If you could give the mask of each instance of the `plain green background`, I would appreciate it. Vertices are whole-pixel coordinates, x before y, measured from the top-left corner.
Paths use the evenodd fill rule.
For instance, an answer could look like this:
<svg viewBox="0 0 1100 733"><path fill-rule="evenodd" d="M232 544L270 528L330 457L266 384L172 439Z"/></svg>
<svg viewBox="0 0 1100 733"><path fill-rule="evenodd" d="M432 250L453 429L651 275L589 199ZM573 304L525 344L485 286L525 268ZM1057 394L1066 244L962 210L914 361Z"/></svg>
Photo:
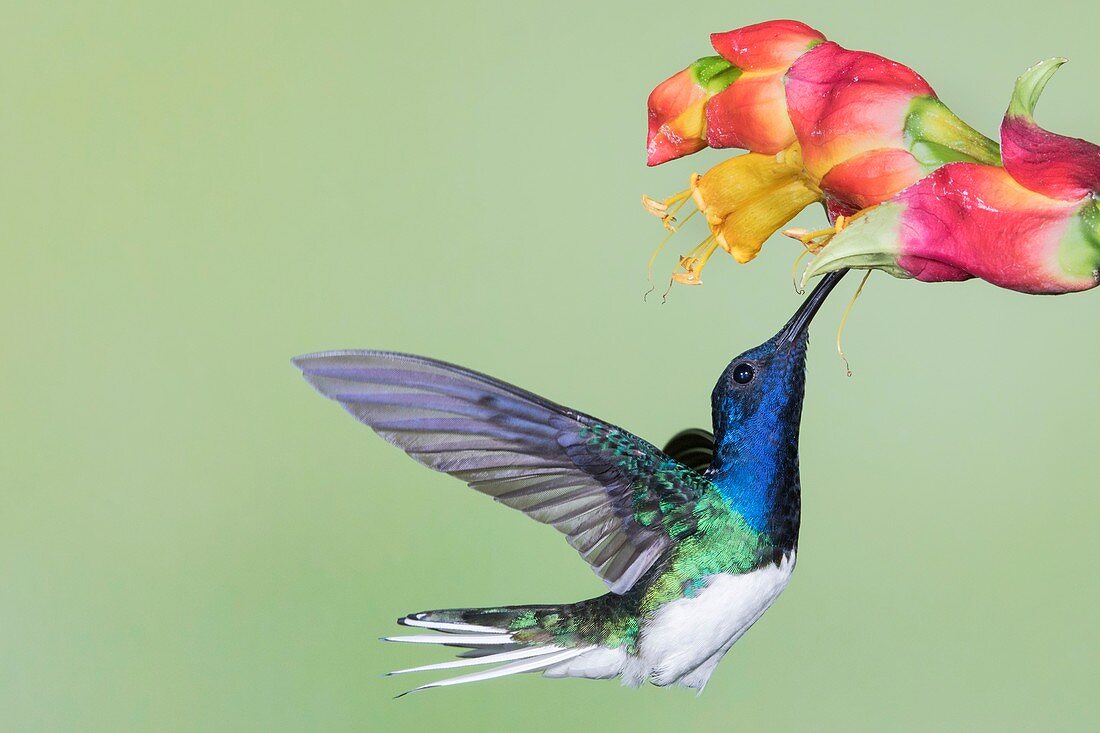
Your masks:
<svg viewBox="0 0 1100 733"><path fill-rule="evenodd" d="M555 533L411 462L309 389L287 360L295 353L369 346L425 353L484 370L662 441L681 427L707 424L712 381L732 356L768 337L798 304L789 282L794 244L775 240L750 267L716 256L700 289L674 289L667 305L643 301L645 260L663 232L638 204L640 193L667 194L724 156L714 150L649 171L643 164L645 96L654 84L709 50L707 34L778 16L804 19L849 47L880 51L917 68L964 119L994 135L1016 74L1044 56L1070 56L1040 105L1040 121L1056 131L1100 139L1098 11L1091 3L949 0L883 6L863 3L554 3L197 3L7 4L0 18L0 667L0 729L25 731L662 730L1096 730L1100 725L1097 437L1098 294L1038 299L976 283L932 286L873 276L845 334L855 376L847 379L831 340L854 281L846 283L816 323L803 430L804 516L798 572L786 594L720 665L705 693L527 676L391 700L416 680L383 678L385 670L443 659L439 651L380 644L399 614L433 607L579 600L603 586ZM677 239L657 264L662 277L701 234L696 228ZM824 221L816 208L799 222Z"/></svg>

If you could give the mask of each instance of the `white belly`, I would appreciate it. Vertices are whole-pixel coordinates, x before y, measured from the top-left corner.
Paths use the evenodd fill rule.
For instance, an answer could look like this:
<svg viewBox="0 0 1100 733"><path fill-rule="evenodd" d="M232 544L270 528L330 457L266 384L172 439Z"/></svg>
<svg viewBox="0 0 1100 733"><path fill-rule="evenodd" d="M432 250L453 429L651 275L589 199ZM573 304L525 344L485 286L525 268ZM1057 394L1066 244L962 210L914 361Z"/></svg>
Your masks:
<svg viewBox="0 0 1100 733"><path fill-rule="evenodd" d="M788 584L795 564L793 552L778 565L769 565L753 572L737 575L724 573L708 577L703 589L694 597L677 600L662 607L642 631L637 657L629 659L623 669L623 684L639 684L648 678L658 685L678 683L701 690L723 655L769 607Z"/></svg>

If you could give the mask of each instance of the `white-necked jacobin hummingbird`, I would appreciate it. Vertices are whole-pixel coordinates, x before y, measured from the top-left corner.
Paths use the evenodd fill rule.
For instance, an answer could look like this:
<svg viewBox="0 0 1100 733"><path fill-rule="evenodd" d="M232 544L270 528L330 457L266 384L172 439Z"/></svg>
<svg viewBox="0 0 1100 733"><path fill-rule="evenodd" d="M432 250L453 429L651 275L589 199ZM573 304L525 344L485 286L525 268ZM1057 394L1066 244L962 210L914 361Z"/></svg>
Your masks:
<svg viewBox="0 0 1100 733"><path fill-rule="evenodd" d="M437 633L390 637L389 641L439 644L466 649L458 660L401 670L393 674L493 665L485 669L421 686L417 690L539 670L547 677L621 678L626 685L677 683L701 690L724 654L769 607L786 586L794 568L800 522L799 431L803 400L809 323L844 271L827 274L776 336L735 358L724 370L712 393L713 435L700 430L683 431L663 450L620 428L479 373L427 358L380 351L339 351L297 357L294 361L318 392L341 403L351 414L425 466L453 475L499 501L559 530L611 589L606 595L576 603L440 610L409 614L397 623Z"/></svg>

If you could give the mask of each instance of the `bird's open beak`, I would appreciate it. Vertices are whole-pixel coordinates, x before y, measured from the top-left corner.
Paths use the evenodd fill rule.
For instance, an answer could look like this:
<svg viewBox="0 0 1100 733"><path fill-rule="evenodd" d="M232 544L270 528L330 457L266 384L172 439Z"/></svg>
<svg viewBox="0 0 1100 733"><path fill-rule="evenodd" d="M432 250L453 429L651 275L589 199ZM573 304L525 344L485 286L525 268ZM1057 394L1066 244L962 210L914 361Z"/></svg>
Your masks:
<svg viewBox="0 0 1100 733"><path fill-rule="evenodd" d="M848 271L848 269L841 269L824 275L815 288L780 332L777 346L784 349L797 342L806 331L810 323L832 290Z"/></svg>

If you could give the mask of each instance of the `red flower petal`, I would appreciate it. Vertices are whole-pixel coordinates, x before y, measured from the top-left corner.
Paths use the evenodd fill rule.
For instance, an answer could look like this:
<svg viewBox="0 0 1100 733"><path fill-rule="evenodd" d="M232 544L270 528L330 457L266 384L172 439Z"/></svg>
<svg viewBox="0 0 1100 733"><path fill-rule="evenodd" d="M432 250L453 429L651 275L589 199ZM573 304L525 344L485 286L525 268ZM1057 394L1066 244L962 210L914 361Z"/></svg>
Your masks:
<svg viewBox="0 0 1100 733"><path fill-rule="evenodd" d="M820 184L830 201L835 201L834 207L842 211L855 211L878 204L919 180L925 173L918 162L907 150L888 148L869 151L849 159L833 167Z"/></svg>
<svg viewBox="0 0 1100 733"><path fill-rule="evenodd" d="M1064 63L1064 59L1050 59L1031 68L1018 79L1012 102L1001 126L1002 157L1004 166L1017 181L1031 190L1062 200L1077 200L1088 194L1100 191L1100 147L1083 139L1067 137L1047 131L1037 125L1032 118L1039 95L1055 71Z"/></svg>
<svg viewBox="0 0 1100 733"><path fill-rule="evenodd" d="M800 55L814 44L825 40L825 35L803 23L792 20L775 20L748 26L727 32L711 34L711 41L715 50L726 59L743 70L754 70L786 68Z"/></svg>
<svg viewBox="0 0 1100 733"><path fill-rule="evenodd" d="M1059 246L1081 204L1056 201L1022 187L1003 168L966 163L943 166L895 198L905 206L899 224L900 247L898 264L915 278L926 281L957 280L962 273L980 277L996 285L1027 293L1060 293L1095 286L1095 280L1068 277L1059 266Z"/></svg>
<svg viewBox="0 0 1100 733"><path fill-rule="evenodd" d="M696 83L691 66L671 77L656 87L649 96L648 107L647 165L652 166L695 152L705 147L703 105L707 95L706 90Z"/></svg>
<svg viewBox="0 0 1100 733"><path fill-rule="evenodd" d="M1049 132L1024 119L1006 117L1001 126L1002 156L1005 167L1018 182L1032 190L1061 200L1076 200L1091 192L1100 191L1100 147L1082 139L1068 137Z"/></svg>
<svg viewBox="0 0 1100 733"><path fill-rule="evenodd" d="M790 118L802 149L807 170L814 176L823 177L837 164L858 154L881 148L905 147L904 126L911 102L917 96L936 96L924 79L908 67L872 53L847 50L832 42L827 42L800 56L786 74L786 94Z"/></svg>
<svg viewBox="0 0 1100 733"><path fill-rule="evenodd" d="M711 34L712 44L719 54L744 72L734 83L709 101L706 109L708 145L719 148L737 147L765 154L778 153L794 142L794 132L787 115L782 75L794 60L825 38L821 33L800 22L789 20L776 20L749 26L724 33Z"/></svg>
<svg viewBox="0 0 1100 733"><path fill-rule="evenodd" d="M880 269L898 277L909 277L928 282L955 281L978 277L1004 288L1033 294L1059 294L1090 289L1100 284L1100 203L1089 196L1074 202L1056 200L1030 190L1017 183L1003 167L971 163L953 163L941 167L886 202L863 212L831 239L809 265L803 280L847 267Z"/></svg>
<svg viewBox="0 0 1100 733"><path fill-rule="evenodd" d="M770 73L757 73L751 72L741 76L736 82L709 100L706 105L706 124L707 144L715 148L741 148L765 154L774 154L788 147L795 139L795 133L787 114L786 99L780 72Z"/></svg>

